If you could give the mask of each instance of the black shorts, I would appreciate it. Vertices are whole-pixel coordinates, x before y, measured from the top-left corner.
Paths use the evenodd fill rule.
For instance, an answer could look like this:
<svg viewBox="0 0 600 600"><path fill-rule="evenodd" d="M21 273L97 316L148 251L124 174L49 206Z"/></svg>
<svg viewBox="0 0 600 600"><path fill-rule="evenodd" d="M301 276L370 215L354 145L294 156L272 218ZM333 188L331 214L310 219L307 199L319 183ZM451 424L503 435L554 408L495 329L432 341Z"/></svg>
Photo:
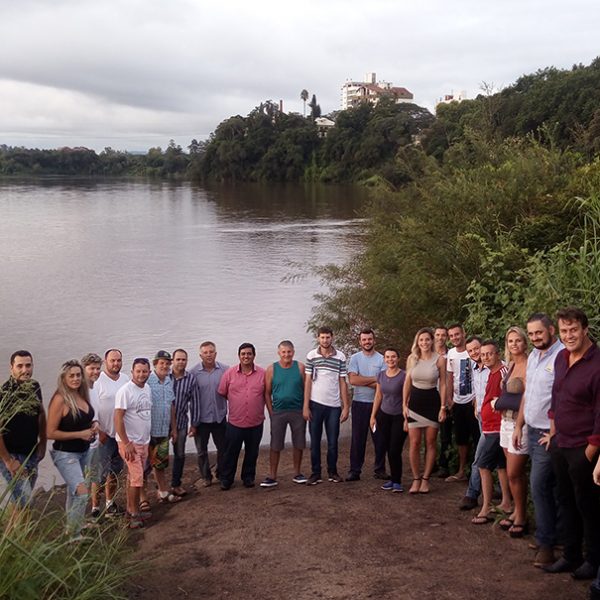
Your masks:
<svg viewBox="0 0 600 600"><path fill-rule="evenodd" d="M497 468L502 469L506 468L506 460L504 452L500 445L500 432L494 433L483 434L484 438L482 447L477 462L477 466L491 471Z"/></svg>
<svg viewBox="0 0 600 600"><path fill-rule="evenodd" d="M455 440L457 445L462 446L468 445L470 440L477 442L479 431L479 425L474 413L473 401L466 404L454 404L452 408L452 414L454 423L455 435Z"/></svg>

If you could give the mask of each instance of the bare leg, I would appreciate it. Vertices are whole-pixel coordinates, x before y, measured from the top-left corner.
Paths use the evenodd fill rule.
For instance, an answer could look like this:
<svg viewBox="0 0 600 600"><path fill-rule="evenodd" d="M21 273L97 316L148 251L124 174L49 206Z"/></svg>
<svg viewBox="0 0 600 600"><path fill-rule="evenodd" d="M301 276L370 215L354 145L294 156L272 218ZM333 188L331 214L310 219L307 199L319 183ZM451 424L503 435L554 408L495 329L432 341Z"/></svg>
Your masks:
<svg viewBox="0 0 600 600"><path fill-rule="evenodd" d="M127 488L127 511L130 515L139 514L139 507L141 496L141 488L137 487L129 486Z"/></svg>
<svg viewBox="0 0 600 600"><path fill-rule="evenodd" d="M301 468L303 453L303 449L299 448L293 448L293 463L295 475L299 475L301 472Z"/></svg>
<svg viewBox="0 0 600 600"><path fill-rule="evenodd" d="M527 459L527 455L518 455L507 452L507 473L509 486L514 502L514 511L512 517L514 522L519 525L525 524L527 517L526 509L527 493L527 483L525 473L525 466Z"/></svg>
<svg viewBox="0 0 600 600"><path fill-rule="evenodd" d="M500 484L502 495L502 499L501 503L498 507L507 512L509 512L511 507L511 498L506 469L497 469L498 477Z"/></svg>
<svg viewBox="0 0 600 600"><path fill-rule="evenodd" d="M482 495L482 505L478 517L487 517L491 509L491 505L493 489L493 480L491 470L479 467L481 479Z"/></svg>
<svg viewBox="0 0 600 600"><path fill-rule="evenodd" d="M158 470L154 468L153 469L154 476L158 487L159 493L163 495L169 491L165 470Z"/></svg>
<svg viewBox="0 0 600 600"><path fill-rule="evenodd" d="M117 479L114 473L108 473L106 479L105 490L106 501L108 505L113 499L116 491L117 485Z"/></svg>
<svg viewBox="0 0 600 600"><path fill-rule="evenodd" d="M420 486L420 450L422 434L421 432L421 428L409 428L409 458L411 469L413 476L413 484L410 489L410 493L413 493L419 490Z"/></svg>
<svg viewBox="0 0 600 600"><path fill-rule="evenodd" d="M270 457L270 477L275 480L277 480L278 467L280 459L281 451L276 451L271 449L269 457Z"/></svg>
<svg viewBox="0 0 600 600"><path fill-rule="evenodd" d="M469 446L467 445L459 445L458 447L459 467L457 472L455 475L459 478L463 478L465 474L465 470L467 462Z"/></svg>

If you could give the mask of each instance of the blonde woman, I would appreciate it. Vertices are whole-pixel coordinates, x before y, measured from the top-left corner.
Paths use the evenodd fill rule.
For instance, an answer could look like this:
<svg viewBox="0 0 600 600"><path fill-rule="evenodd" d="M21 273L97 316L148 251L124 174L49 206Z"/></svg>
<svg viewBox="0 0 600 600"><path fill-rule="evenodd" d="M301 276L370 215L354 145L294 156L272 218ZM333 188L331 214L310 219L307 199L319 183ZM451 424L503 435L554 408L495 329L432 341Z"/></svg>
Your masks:
<svg viewBox="0 0 600 600"><path fill-rule="evenodd" d="M518 449L513 443L513 435L518 411L524 392L527 364L527 335L520 327L514 326L508 329L505 338L505 360L508 367L508 371L503 383L503 392L496 404L496 409L502 412L500 435L500 443L507 460L507 473L510 490L514 503L514 510L511 516L501 521L500 525L503 529L508 530L511 537L521 537L527 533L527 487L526 464L528 457L527 438L526 431L522 438L525 442Z"/></svg>
<svg viewBox="0 0 600 600"><path fill-rule="evenodd" d="M63 364L59 373L57 388L50 402L47 423L47 438L55 440L51 454L53 462L66 483L66 509L67 533L74 542L82 539L81 532L83 528L86 507L89 496L89 492L85 474L90 443L95 437L94 410L90 404L88 387L81 364L74 359Z"/></svg>
<svg viewBox="0 0 600 600"><path fill-rule="evenodd" d="M437 439L439 424L444 421L446 414L445 406L446 390L446 360L433 350L434 334L430 328L422 328L416 333L410 355L407 360L406 376L403 391L404 414L408 416L405 425L409 435L409 454L413 480L409 493L414 494L418 493L425 494L430 492L429 479L435 462ZM422 475L420 469L420 447L424 431L426 444L425 463Z"/></svg>

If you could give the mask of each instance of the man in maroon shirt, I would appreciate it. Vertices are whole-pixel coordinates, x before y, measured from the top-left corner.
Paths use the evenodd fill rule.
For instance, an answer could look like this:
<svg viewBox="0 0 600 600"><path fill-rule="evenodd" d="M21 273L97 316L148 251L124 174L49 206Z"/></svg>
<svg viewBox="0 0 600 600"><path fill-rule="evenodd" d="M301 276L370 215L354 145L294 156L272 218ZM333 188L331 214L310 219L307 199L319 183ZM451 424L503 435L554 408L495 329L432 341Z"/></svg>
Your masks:
<svg viewBox="0 0 600 600"><path fill-rule="evenodd" d="M570 307L557 312L557 318L560 336L565 348L557 356L554 367L555 373L551 405L548 415L551 421L550 432L542 439L550 448L554 470L557 478L559 504L564 518L564 555L554 563L544 568L547 572L556 573L571 571L574 579L593 579L600 564L600 489L593 484L593 465L600 449L600 350L589 336L587 315L579 309ZM585 561L583 554L583 542L585 542Z"/></svg>

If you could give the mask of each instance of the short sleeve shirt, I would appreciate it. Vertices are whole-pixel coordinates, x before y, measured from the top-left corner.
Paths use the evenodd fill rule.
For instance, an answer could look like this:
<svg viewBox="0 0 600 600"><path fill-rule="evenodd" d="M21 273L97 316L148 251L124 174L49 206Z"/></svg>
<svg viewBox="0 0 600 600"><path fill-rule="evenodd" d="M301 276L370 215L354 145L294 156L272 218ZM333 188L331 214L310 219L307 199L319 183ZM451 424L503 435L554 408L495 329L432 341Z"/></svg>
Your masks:
<svg viewBox="0 0 600 600"><path fill-rule="evenodd" d="M466 350L460 352L455 348L448 349L447 360L447 372L453 374L453 383L454 387L453 394L453 399L456 404L467 404L473 401L475 396L471 366L472 362Z"/></svg>
<svg viewBox="0 0 600 600"><path fill-rule="evenodd" d="M367 377L376 377L385 367L383 357L379 352L375 352L371 355L365 355L362 351L352 355L348 365L348 372ZM366 403L373 403L375 394L375 389L368 386L353 386L353 400Z"/></svg>
<svg viewBox="0 0 600 600"><path fill-rule="evenodd" d="M319 353L317 348L308 353L305 368L306 378L310 377L312 381L311 394L310 400L323 405L333 407L341 407L340 384L340 378L347 376L346 361L345 355L336 349L332 356L326 357Z"/></svg>
<svg viewBox="0 0 600 600"><path fill-rule="evenodd" d="M151 414L152 404L150 387L146 383L143 388L130 381L120 388L117 392L115 400L115 409L121 409L125 410L124 417L124 423L127 436L130 441L136 444L148 444L150 440L151 426ZM117 433L116 437L117 441L122 441Z"/></svg>

